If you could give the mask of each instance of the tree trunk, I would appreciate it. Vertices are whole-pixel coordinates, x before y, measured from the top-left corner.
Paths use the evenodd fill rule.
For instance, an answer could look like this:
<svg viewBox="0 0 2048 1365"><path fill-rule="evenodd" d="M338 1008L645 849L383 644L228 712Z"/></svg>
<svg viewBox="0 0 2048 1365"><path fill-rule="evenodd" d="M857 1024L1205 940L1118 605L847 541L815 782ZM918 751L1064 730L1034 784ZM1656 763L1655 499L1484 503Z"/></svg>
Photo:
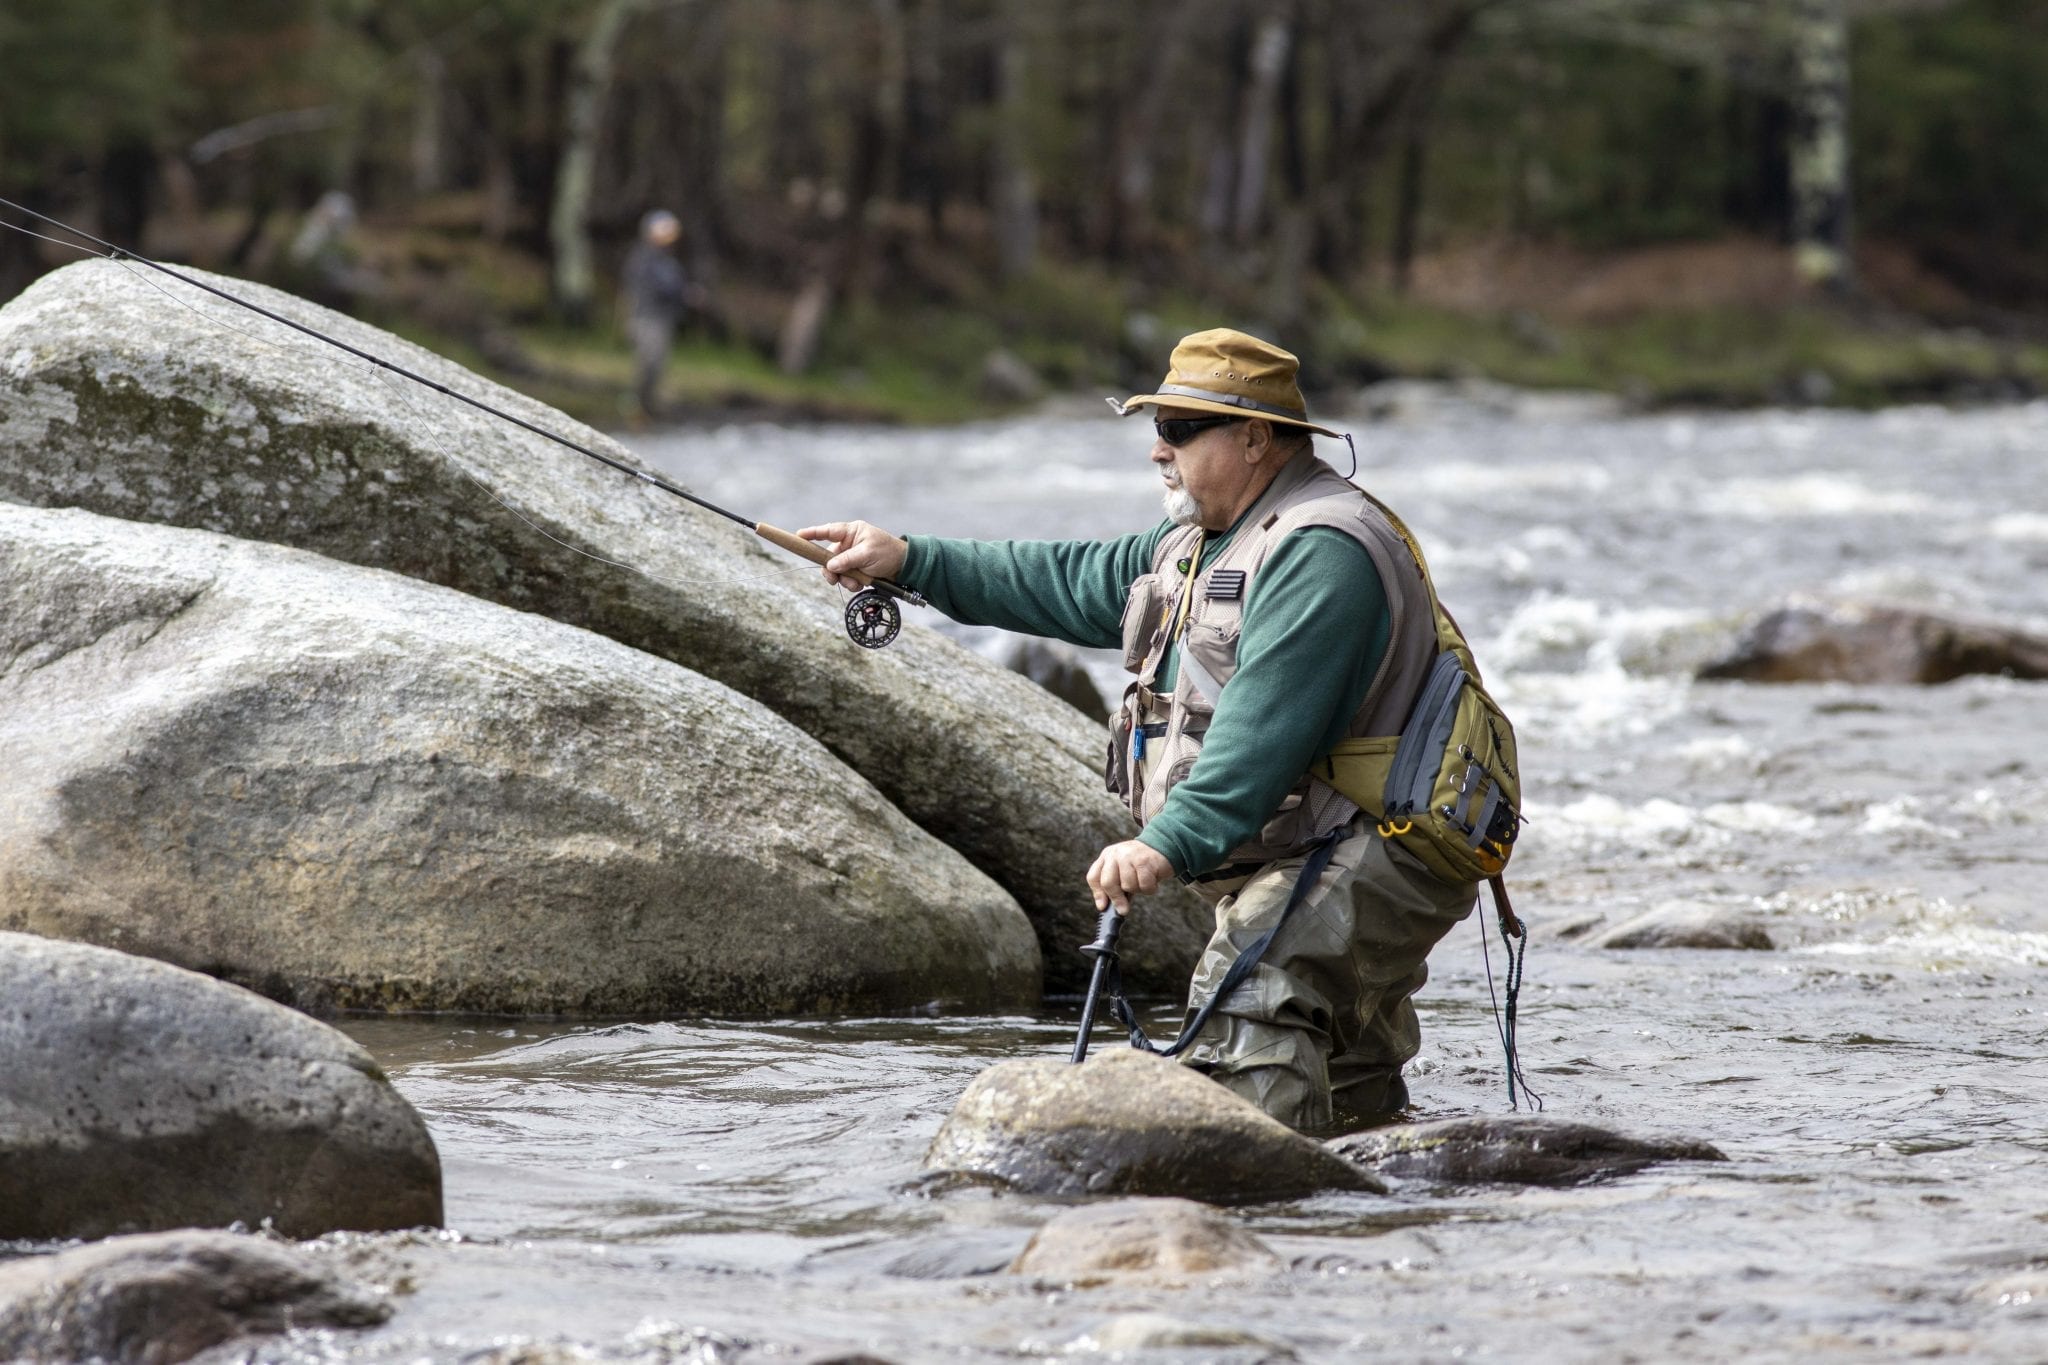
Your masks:
<svg viewBox="0 0 2048 1365"><path fill-rule="evenodd" d="M593 190L604 106L612 84L618 40L629 22L649 0L604 0L576 54L566 90L562 143L549 221L549 236L553 255L552 292L556 308L570 322L580 324L588 318L595 292L595 271L587 218Z"/></svg>
<svg viewBox="0 0 2048 1365"><path fill-rule="evenodd" d="M778 193L798 179L816 182L823 169L811 111L811 54L805 41L806 21L799 0L780 0L774 13L773 92L769 148L769 177Z"/></svg>
<svg viewBox="0 0 2048 1365"><path fill-rule="evenodd" d="M1418 234L1418 226L1424 195L1427 144L1426 131L1426 109L1417 108L1407 121L1401 154L1391 255L1392 282L1395 293L1405 295L1409 291Z"/></svg>
<svg viewBox="0 0 2048 1365"><path fill-rule="evenodd" d="M1476 16L1489 0L1462 0L1425 28L1413 52L1391 67L1377 90L1359 103L1339 99L1336 107L1349 114L1331 132L1327 163L1331 169L1318 193L1325 234L1361 243L1362 194L1372 171L1397 136L1413 133L1413 106L1432 100L1458 50L1471 33ZM1341 274L1359 264L1355 260L1336 270ZM1422 168L1418 162L1413 171L1419 177Z"/></svg>
<svg viewBox="0 0 2048 1365"><path fill-rule="evenodd" d="M118 138L106 151L100 169L101 224L103 233L116 243L135 245L137 250L148 250L143 242L156 166L156 157L153 147L136 136Z"/></svg>
<svg viewBox="0 0 2048 1365"><path fill-rule="evenodd" d="M1848 34L1841 0L1799 0L1793 17L1792 44L1794 87L1790 157L1794 259L1799 277L1808 285L1840 294L1853 285L1849 248L1850 192L1847 119L1849 94Z"/></svg>
<svg viewBox="0 0 2048 1365"><path fill-rule="evenodd" d="M1279 90L1293 42L1294 13L1291 6L1280 6L1260 19L1253 42L1249 74L1240 127L1237 182L1232 215L1232 238L1240 247L1251 243L1262 225L1269 180L1269 158Z"/></svg>
<svg viewBox="0 0 2048 1365"><path fill-rule="evenodd" d="M1268 277L1266 307L1271 323L1284 335L1291 335L1306 314L1306 280L1315 252L1316 219L1307 170L1308 133L1303 85L1303 56L1301 44L1290 42L1280 77L1277 100L1279 119L1279 178L1281 202L1273 232L1272 263Z"/></svg>
<svg viewBox="0 0 2048 1365"><path fill-rule="evenodd" d="M1006 0L995 55L994 222L999 274L1005 281L1027 277L1035 265L1038 227L1038 201L1036 183L1029 154L1028 123L1027 52L1022 28L1030 8L1025 0Z"/></svg>
<svg viewBox="0 0 2048 1365"><path fill-rule="evenodd" d="M897 179L900 196L923 209L933 239L943 237L948 178L943 153L947 140L943 57L945 10L943 0L914 0L906 24L904 93Z"/></svg>
<svg viewBox="0 0 2048 1365"><path fill-rule="evenodd" d="M1233 4L1225 41L1226 58L1224 87L1214 107L1223 112L1211 126L1206 142L1210 147L1197 219L1205 246L1212 254L1219 253L1225 245L1238 186L1238 147L1233 141L1236 114L1244 99L1249 75L1247 55L1250 43L1250 25L1243 4Z"/></svg>
<svg viewBox="0 0 2048 1365"><path fill-rule="evenodd" d="M1139 62L1127 83L1140 91L1116 130L1111 208L1104 238L1104 252L1113 263L1128 259L1150 237L1157 137L1169 98L1175 91L1194 24L1181 20L1177 0L1170 0L1149 10L1138 20L1140 33L1153 39L1135 44Z"/></svg>
<svg viewBox="0 0 2048 1365"><path fill-rule="evenodd" d="M422 196L437 193L447 183L444 150L448 76L445 59L430 44L422 44L415 51L414 57L418 80L409 150L411 184L414 193Z"/></svg>

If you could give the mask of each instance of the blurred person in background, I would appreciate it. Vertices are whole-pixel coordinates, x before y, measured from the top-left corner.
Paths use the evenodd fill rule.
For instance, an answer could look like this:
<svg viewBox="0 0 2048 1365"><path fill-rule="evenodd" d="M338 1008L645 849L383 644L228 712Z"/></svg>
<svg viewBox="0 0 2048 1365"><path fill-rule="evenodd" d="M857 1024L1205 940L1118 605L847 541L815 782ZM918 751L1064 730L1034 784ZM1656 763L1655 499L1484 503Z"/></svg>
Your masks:
<svg viewBox="0 0 2048 1365"><path fill-rule="evenodd" d="M658 387L677 326L690 307L700 302L703 291L691 282L672 250L680 235L680 221L669 211L658 209L649 211L641 221L639 237L623 264L621 290L627 332L633 350L635 367L635 394L640 415L650 420L660 416Z"/></svg>

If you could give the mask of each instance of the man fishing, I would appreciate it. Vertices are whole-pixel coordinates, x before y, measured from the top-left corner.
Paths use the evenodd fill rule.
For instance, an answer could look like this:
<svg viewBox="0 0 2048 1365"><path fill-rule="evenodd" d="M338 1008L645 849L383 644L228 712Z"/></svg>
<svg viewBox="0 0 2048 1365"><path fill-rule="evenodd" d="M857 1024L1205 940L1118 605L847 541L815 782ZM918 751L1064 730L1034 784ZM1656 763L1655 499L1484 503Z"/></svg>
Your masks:
<svg viewBox="0 0 2048 1365"><path fill-rule="evenodd" d="M1313 436L1338 434L1309 422L1293 354L1243 333L1221 328L1184 337L1157 392L1112 403L1123 416L1151 410L1167 519L1149 530L1107 541L982 541L896 536L861 521L806 527L798 535L838 548L824 567L831 582L852 585L854 575L888 578L922 594L954 619L1122 651L1134 678L1112 723L1107 779L1140 823L1138 836L1103 848L1086 875L1097 906L1129 914L1132 900L1177 876L1215 906L1215 928L1191 982L1190 1010L1215 996L1231 964L1286 918L1253 969L1188 1043L1180 1058L1299 1131L1329 1132L1381 1121L1408 1103L1400 1069L1420 1048L1413 994L1427 981L1425 955L1475 904L1475 883L1441 880L1316 772L1342 740L1400 734L1440 652L1430 589L1402 534L1374 502L1314 454Z"/></svg>

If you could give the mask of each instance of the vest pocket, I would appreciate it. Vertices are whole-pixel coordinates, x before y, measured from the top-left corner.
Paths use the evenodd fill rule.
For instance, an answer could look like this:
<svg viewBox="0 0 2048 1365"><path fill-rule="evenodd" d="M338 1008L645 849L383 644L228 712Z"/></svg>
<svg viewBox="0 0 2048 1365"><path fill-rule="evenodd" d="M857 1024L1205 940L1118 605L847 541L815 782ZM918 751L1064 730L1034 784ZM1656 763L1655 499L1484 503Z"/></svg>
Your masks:
<svg viewBox="0 0 2048 1365"><path fill-rule="evenodd" d="M1212 680L1216 692L1234 676L1239 629L1237 625L1219 626L1196 622L1189 625L1183 640L1184 666L1190 658L1197 668L1189 674L1191 681L1198 682L1195 690L1203 695L1211 711L1219 700L1218 696L1207 695Z"/></svg>
<svg viewBox="0 0 2048 1365"><path fill-rule="evenodd" d="M1124 654L1123 665L1127 671L1138 673L1144 668L1153 638L1158 629L1165 596L1163 582L1158 574L1146 574L1135 580L1130 589L1121 623L1121 635Z"/></svg>
<svg viewBox="0 0 2048 1365"><path fill-rule="evenodd" d="M1136 723L1138 710L1137 693L1139 685L1134 681L1126 687L1121 703L1108 721L1109 734L1104 778L1108 792L1128 799L1131 789L1132 728Z"/></svg>

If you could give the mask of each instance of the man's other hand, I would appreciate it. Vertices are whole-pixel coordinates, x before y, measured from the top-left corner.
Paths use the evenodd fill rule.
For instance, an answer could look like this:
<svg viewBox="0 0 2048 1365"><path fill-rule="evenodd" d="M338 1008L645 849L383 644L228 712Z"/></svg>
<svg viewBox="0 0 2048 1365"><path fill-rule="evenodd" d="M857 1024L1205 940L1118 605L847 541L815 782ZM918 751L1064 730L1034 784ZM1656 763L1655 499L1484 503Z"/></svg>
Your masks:
<svg viewBox="0 0 2048 1365"><path fill-rule="evenodd" d="M1164 881L1176 875L1170 861L1161 853L1139 840L1127 840L1104 848L1088 870L1087 878L1098 912L1114 903L1119 914L1129 914L1131 897L1154 892Z"/></svg>
<svg viewBox="0 0 2048 1365"><path fill-rule="evenodd" d="M907 555L907 541L863 521L852 521L801 528L795 534L804 539L823 544L837 553L823 566L826 580L836 586L855 588L862 586L862 580L849 576L860 575L867 579L880 578L894 579L901 571Z"/></svg>

